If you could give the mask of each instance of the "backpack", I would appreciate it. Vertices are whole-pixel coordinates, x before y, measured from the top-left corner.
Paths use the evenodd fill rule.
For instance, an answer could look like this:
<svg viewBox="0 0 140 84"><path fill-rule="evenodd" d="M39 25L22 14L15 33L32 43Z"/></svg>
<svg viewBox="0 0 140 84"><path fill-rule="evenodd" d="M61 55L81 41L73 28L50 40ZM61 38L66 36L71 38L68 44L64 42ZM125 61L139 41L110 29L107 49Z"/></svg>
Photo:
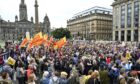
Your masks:
<svg viewBox="0 0 140 84"><path fill-rule="evenodd" d="M57 78L56 82L52 77L52 84L59 84L59 78Z"/></svg>

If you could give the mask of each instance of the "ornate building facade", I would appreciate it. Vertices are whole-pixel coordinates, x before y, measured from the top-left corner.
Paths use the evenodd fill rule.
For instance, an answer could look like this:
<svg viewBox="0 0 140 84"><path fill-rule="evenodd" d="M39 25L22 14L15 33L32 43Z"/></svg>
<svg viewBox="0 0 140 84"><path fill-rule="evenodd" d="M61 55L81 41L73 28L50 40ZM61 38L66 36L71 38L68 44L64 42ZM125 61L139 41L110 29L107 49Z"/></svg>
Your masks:
<svg viewBox="0 0 140 84"><path fill-rule="evenodd" d="M116 41L140 41L140 0L114 0L113 5L112 3L113 9L113 40Z"/></svg>
<svg viewBox="0 0 140 84"><path fill-rule="evenodd" d="M15 22L6 21L1 18L0 19L0 39L4 41L13 41L18 40L25 37L25 33L28 32L30 32L30 34L32 37L34 33L35 34L37 32L42 31L44 33L48 33L49 35L50 31L50 23L49 19L47 15L44 17L44 21L39 23L38 14L38 5L37 0L35 0L35 24L32 16L29 22L29 19L28 21L27 7L24 1L25 0L21 0L21 2L19 6L19 21L18 18L17 14L15 17Z"/></svg>
<svg viewBox="0 0 140 84"><path fill-rule="evenodd" d="M93 7L89 9L83 11L74 15L72 18L67 21L67 27L70 31L73 37L77 39L77 38L84 39L82 38L93 40L111 40L112 38L112 10L106 8L100 7L94 6L96 7Z"/></svg>

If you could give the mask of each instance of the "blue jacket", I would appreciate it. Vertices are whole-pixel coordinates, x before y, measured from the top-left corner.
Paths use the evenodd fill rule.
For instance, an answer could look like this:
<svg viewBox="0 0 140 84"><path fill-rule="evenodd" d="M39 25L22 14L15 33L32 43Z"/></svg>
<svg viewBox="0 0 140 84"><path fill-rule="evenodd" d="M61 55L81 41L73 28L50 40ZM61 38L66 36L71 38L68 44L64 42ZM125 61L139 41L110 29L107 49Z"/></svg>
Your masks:
<svg viewBox="0 0 140 84"><path fill-rule="evenodd" d="M51 79L48 78L42 78L40 82L40 84L49 84L49 80Z"/></svg>

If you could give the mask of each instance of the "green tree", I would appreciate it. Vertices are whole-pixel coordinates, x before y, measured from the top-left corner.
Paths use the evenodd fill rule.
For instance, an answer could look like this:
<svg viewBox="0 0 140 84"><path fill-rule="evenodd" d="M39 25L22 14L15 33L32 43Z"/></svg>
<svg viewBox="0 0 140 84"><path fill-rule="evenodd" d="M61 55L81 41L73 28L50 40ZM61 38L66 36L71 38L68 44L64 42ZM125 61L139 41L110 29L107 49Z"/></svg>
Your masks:
<svg viewBox="0 0 140 84"><path fill-rule="evenodd" d="M64 37L65 35L67 39L68 38L72 38L71 37L70 31L66 28L57 28L59 29L54 29L56 30L52 31L51 35L52 34L54 38L59 39Z"/></svg>

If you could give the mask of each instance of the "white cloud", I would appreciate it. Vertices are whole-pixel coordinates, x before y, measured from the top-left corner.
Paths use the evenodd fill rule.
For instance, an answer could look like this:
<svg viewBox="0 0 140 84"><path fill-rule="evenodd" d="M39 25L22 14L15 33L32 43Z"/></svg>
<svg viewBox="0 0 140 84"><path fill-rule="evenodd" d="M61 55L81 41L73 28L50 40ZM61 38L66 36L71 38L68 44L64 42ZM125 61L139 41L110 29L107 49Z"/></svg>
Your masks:
<svg viewBox="0 0 140 84"><path fill-rule="evenodd" d="M54 27L59 27L63 26L66 27L66 21L69 19L75 14L86 9L90 8L94 6L103 6L101 7L113 8L110 5L112 4L113 0L38 0L39 6L39 21L41 21L42 22L45 15L47 14L49 17L51 22L51 26ZM0 0L0 14L3 19L7 20L14 21L14 19L15 15L19 15L19 5L21 0ZM35 17L34 16L34 1L36 0L25 0L25 3L27 4L28 16L29 21L31 16Z"/></svg>

